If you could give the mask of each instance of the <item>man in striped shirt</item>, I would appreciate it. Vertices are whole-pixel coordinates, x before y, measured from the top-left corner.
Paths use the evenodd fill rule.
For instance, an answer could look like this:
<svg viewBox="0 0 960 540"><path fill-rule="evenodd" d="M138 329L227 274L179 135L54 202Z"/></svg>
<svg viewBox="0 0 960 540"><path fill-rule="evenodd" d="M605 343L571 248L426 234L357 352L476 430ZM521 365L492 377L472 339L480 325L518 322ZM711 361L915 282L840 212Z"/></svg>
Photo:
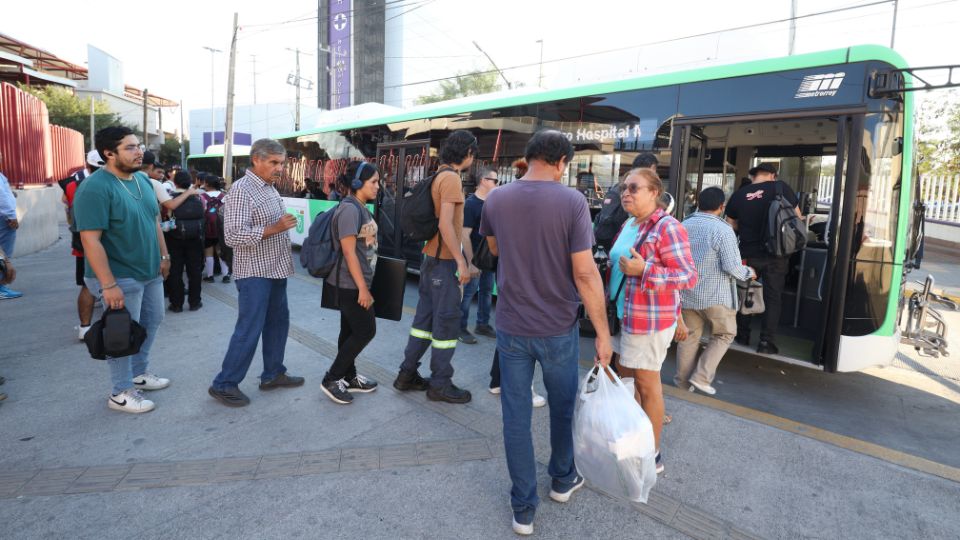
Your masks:
<svg viewBox="0 0 960 540"><path fill-rule="evenodd" d="M259 388L265 390L304 385L304 378L287 375L283 362L289 327L289 312L287 302L287 278L294 273L288 230L296 226L296 218L286 212L281 198L273 183L281 177L286 151L277 141L262 139L254 143L250 151L252 166L233 186L224 200L224 232L226 243L234 249L234 276L238 294L238 318L221 370L208 390L210 395L227 406L240 407L249 404L249 398L237 387L248 371L262 333L263 337L262 353L264 365Z"/></svg>
<svg viewBox="0 0 960 540"><path fill-rule="evenodd" d="M709 187L700 193L698 199L698 211L683 222L689 236L691 253L698 272L698 281L695 287L681 292L682 316L678 322L677 337L677 372L674 378L675 385L684 389L692 387L711 396L717 391L711 386L717 367L733 340L737 330L736 319L737 300L736 281L756 277L754 270L742 264L736 236L731 226L723 220L725 195L719 187ZM708 322L711 328L710 341L697 362L696 358L704 328Z"/></svg>

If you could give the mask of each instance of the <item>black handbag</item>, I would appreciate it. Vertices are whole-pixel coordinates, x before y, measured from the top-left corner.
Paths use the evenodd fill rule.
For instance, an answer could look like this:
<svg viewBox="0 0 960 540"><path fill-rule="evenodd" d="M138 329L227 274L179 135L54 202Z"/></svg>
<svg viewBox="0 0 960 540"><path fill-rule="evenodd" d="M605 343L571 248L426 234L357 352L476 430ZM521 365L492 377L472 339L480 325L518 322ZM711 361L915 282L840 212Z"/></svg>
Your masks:
<svg viewBox="0 0 960 540"><path fill-rule="evenodd" d="M138 353L147 336L147 330L136 321L134 321L126 308L119 309L109 309L105 311L99 320L93 323L84 337L84 341L92 358L100 360L130 356Z"/></svg>
<svg viewBox="0 0 960 540"><path fill-rule="evenodd" d="M495 272L498 264L498 257L493 255L489 247L488 242L486 237L482 237L481 241L471 261L474 266L482 271Z"/></svg>

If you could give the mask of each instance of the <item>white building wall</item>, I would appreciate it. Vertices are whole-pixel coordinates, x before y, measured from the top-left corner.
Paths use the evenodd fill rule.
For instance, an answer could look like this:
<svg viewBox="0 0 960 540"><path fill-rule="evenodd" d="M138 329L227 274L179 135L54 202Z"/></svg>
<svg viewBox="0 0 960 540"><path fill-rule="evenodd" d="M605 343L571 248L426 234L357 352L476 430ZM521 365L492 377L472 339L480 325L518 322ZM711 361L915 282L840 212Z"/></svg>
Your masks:
<svg viewBox="0 0 960 540"><path fill-rule="evenodd" d="M250 133L252 141L262 138L274 137L294 131L296 110L293 103L269 103L263 104L236 106L234 110L234 133ZM204 154L204 133L211 132L211 108L191 110L189 114L189 154ZM301 104L301 129L307 129L317 126L320 119L320 112L318 108ZM214 108L213 122L215 131L222 132L225 128L225 107Z"/></svg>
<svg viewBox="0 0 960 540"><path fill-rule="evenodd" d="M404 16L390 17L385 24L385 31L384 90L384 104L389 106L402 107L403 91L403 76L404 28Z"/></svg>

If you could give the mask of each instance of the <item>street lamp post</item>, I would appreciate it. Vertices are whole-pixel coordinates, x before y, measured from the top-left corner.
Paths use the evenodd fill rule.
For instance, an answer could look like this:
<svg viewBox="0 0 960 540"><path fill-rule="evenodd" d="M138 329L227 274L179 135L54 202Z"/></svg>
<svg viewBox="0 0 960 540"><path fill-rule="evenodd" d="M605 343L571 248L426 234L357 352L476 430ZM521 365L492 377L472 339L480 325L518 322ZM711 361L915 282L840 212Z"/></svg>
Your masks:
<svg viewBox="0 0 960 540"><path fill-rule="evenodd" d="M543 50L544 44L543 39L540 39L535 42L540 44L540 56L539 65L538 86L539 88L543 88Z"/></svg>

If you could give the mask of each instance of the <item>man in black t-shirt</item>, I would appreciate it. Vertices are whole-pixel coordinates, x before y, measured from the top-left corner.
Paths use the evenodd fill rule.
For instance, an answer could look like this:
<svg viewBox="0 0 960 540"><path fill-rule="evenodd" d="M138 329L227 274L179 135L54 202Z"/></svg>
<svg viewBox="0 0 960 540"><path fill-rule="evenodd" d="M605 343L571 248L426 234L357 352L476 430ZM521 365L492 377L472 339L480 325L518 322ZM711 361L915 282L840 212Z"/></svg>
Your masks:
<svg viewBox="0 0 960 540"><path fill-rule="evenodd" d="M777 193L777 183L781 187L784 198L794 206L799 217L798 198L791 188L777 179L777 169L770 163L762 163L748 171L754 182L740 188L731 196L726 209L727 220L738 233L740 251L746 265L755 269L763 284L763 297L765 308L760 339L756 352L763 354L777 354L779 350L774 342L781 312L783 287L789 267L789 257L776 257L767 252L765 245L769 207ZM750 316L738 314L736 343L748 346L750 341Z"/></svg>

